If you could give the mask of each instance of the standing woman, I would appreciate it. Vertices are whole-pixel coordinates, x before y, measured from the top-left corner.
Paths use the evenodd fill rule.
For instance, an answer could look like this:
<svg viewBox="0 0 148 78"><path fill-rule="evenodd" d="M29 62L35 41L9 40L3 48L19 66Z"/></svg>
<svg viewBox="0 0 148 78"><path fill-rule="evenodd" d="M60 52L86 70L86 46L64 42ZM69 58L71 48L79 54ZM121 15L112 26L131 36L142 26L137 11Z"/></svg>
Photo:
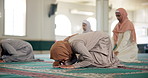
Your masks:
<svg viewBox="0 0 148 78"><path fill-rule="evenodd" d="M83 33L92 32L90 22L86 21L88 20L83 20L82 24L83 32Z"/></svg>
<svg viewBox="0 0 148 78"><path fill-rule="evenodd" d="M127 62L133 62L137 61L138 50L136 40L136 35L134 26L132 22L128 19L126 10L122 8L118 8L120 9L117 9L115 13L117 18L119 22L118 23L115 27L113 31L114 45L115 45L114 50L115 55L117 55L117 57L118 57L120 61Z"/></svg>

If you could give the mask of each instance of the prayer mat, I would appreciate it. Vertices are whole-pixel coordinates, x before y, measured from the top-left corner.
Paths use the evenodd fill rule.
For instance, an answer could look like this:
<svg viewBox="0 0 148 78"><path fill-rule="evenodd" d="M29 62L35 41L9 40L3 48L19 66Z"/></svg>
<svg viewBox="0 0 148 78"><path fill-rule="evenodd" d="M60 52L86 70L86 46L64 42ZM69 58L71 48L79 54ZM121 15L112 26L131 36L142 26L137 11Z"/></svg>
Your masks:
<svg viewBox="0 0 148 78"><path fill-rule="evenodd" d="M45 61L41 62L20 62L4 63L0 63L0 78L148 78L148 54L139 54L138 56L138 60L141 62L135 62L129 63L123 62L121 63L125 65L125 67L115 68L85 68L69 69L53 68L52 66L53 60L49 59L49 55L47 54L39 54L34 57L38 59L42 59Z"/></svg>

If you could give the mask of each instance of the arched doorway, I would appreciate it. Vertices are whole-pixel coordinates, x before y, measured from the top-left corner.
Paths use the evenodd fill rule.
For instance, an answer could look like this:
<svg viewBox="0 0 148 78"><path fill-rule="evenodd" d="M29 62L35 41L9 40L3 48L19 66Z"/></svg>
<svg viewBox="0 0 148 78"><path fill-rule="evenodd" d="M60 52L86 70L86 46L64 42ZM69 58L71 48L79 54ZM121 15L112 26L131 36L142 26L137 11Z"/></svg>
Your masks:
<svg viewBox="0 0 148 78"><path fill-rule="evenodd" d="M61 40L67 36L70 36L71 34L71 23L68 17L65 15L59 14L61 15L56 15L55 20L56 27L55 30L56 40Z"/></svg>

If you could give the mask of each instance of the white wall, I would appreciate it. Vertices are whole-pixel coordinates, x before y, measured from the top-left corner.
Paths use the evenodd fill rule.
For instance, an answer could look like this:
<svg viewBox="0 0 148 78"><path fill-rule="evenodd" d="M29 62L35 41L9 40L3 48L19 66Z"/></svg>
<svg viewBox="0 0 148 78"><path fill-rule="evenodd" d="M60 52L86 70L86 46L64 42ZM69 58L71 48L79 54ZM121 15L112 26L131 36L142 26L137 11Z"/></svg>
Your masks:
<svg viewBox="0 0 148 78"><path fill-rule="evenodd" d="M29 40L55 40L54 29L55 28L54 21L54 16L48 17L48 14L50 6L51 3L55 3L56 0L27 0L27 25L27 35L23 37L3 36L4 28L4 24L3 26L4 21L3 10L3 0L0 0L0 38L17 38ZM91 11L95 13L95 7L91 6L86 6L75 4L71 4L60 2L58 5L57 14L63 14L67 16L70 20L72 28L72 34L79 32L80 31L74 31L75 27L80 26L81 28L81 24L82 20L86 19L91 16L82 15L72 14L70 12L71 9L76 9L84 11ZM128 11L129 17L130 20L134 23L135 27L135 28L140 27L148 28L148 8L144 9L135 11ZM112 22L115 20L116 20L115 13L114 15L115 10L111 10L109 16L109 23L110 27ZM139 44L148 43L148 36L139 37L138 35L138 42ZM95 15L94 15L91 17L95 17Z"/></svg>
<svg viewBox="0 0 148 78"><path fill-rule="evenodd" d="M66 15L69 19L71 23L71 25L72 29L71 27L72 34L79 33L83 32L82 31L82 30L77 31L79 30L75 30L77 27L82 28L82 21L88 18L89 17L95 17L95 14L94 15L91 16L87 15L71 14L70 11L70 10L75 9L82 11L94 12L95 13L95 8L94 6L86 6L77 4L69 3L59 2L58 4L57 15L60 14ZM57 41L58 40L61 40L66 37L64 36L56 36Z"/></svg>
<svg viewBox="0 0 148 78"><path fill-rule="evenodd" d="M146 44L147 43L148 45L148 8L143 9L139 10L138 10L134 12L134 18L133 19L135 27L138 32L141 32L136 34L138 34L137 37L137 43L140 44Z"/></svg>
<svg viewBox="0 0 148 78"><path fill-rule="evenodd" d="M4 30L4 26L3 22L5 21L3 21L4 17L3 14L2 15L0 18L0 38L17 38L29 40L55 40L54 31L54 27L53 23L55 21L51 19L55 19L51 17L51 18L48 17L49 7L50 9L50 4L55 2L57 0L27 0L27 17L26 21L27 20L26 24L27 28L27 33L26 33L27 35L23 37L5 36L3 34ZM0 0L0 13L2 13L3 13L3 4L3 0Z"/></svg>
<svg viewBox="0 0 148 78"><path fill-rule="evenodd" d="M4 23L3 18L4 20L3 16L4 18L3 13L3 8L4 4L3 6L3 0L0 0L0 39L3 34L3 21Z"/></svg>

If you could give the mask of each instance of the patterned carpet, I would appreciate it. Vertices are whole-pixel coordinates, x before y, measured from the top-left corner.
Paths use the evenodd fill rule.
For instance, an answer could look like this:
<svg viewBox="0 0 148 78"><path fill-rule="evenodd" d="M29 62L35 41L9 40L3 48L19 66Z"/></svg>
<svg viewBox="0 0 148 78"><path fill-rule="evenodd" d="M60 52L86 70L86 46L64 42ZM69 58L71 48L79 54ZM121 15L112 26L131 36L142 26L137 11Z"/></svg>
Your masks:
<svg viewBox="0 0 148 78"><path fill-rule="evenodd" d="M6 63L0 63L0 78L148 78L148 54L139 54L138 57L139 60L143 62L137 63L121 63L126 65L124 66L126 67L118 68L84 68L72 69L68 69L52 68L52 64L53 60L50 60L48 54L41 54L39 55L35 55L36 58L43 59L46 61L42 62L24 62Z"/></svg>

